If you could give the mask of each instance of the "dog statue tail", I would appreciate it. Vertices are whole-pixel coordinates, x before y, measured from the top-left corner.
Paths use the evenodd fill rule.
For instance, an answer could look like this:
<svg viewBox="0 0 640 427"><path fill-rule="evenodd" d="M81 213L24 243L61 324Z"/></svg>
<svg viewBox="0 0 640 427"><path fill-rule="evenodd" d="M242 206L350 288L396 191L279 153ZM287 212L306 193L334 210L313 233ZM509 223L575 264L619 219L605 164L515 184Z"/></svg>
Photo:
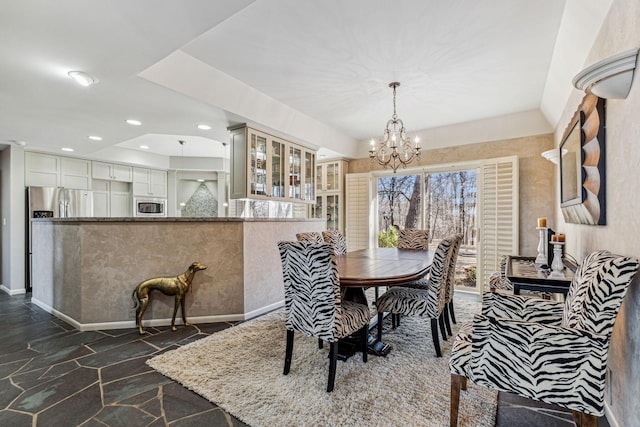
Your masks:
<svg viewBox="0 0 640 427"><path fill-rule="evenodd" d="M134 289L131 296L133 302L134 303L133 308L133 309L137 310L140 304L136 294L137 289Z"/></svg>

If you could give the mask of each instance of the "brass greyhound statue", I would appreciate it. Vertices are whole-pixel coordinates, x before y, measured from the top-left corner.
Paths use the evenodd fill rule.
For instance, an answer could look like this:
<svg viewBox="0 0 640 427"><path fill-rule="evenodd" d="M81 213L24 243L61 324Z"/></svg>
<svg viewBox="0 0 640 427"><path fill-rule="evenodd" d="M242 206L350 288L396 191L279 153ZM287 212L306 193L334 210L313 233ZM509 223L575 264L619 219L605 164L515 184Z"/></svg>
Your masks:
<svg viewBox="0 0 640 427"><path fill-rule="evenodd" d="M149 304L151 291L158 290L167 295L175 295L174 309L171 325L172 331L176 331L175 320L179 304L182 309L182 319L185 326L190 324L186 321L185 306L185 297L187 292L191 290L191 284L196 272L201 270L205 270L208 267L198 262L193 262L183 274L172 277L161 277L148 279L140 283L134 290L132 294L132 298L136 312L136 324L141 335L143 335L142 318Z"/></svg>

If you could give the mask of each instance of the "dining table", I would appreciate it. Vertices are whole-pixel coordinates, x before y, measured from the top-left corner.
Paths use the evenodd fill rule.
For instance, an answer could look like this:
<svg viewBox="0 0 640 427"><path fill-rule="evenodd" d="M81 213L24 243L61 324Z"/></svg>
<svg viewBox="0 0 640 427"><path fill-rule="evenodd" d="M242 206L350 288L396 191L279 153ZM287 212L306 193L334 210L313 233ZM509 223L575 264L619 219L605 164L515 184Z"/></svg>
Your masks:
<svg viewBox="0 0 640 427"><path fill-rule="evenodd" d="M385 287L404 284L423 278L429 271L432 262L434 251L415 250L391 248L369 248L354 251L341 255L336 256L339 278L344 300L356 302L369 305L365 290L372 287ZM369 334L369 353L380 356L385 356L391 351L391 346L380 341L374 336ZM354 342L358 343L357 333L345 341L345 345L339 347L340 358L349 357L355 350Z"/></svg>

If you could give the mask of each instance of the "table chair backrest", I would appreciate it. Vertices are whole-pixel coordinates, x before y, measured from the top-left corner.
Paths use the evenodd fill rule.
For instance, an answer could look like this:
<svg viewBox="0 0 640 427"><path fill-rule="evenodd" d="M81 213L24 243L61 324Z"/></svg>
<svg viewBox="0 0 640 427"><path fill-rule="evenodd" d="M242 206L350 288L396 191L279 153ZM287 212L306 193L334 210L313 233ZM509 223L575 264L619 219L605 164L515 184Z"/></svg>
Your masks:
<svg viewBox="0 0 640 427"><path fill-rule="evenodd" d="M428 233L426 230L412 229L404 229L399 231L397 244L397 248L400 249L420 250L424 251L428 250Z"/></svg>
<svg viewBox="0 0 640 427"><path fill-rule="evenodd" d="M452 244L450 250L450 258L448 264L446 279L446 295L445 300L447 303L451 301L453 297L454 292L455 280L455 273L458 255L462 240L462 236L460 233L450 237Z"/></svg>
<svg viewBox="0 0 640 427"><path fill-rule="evenodd" d="M298 241L306 242L319 243L324 243L324 240L321 232L301 232L303 233L298 233L297 232L296 237Z"/></svg>
<svg viewBox="0 0 640 427"><path fill-rule="evenodd" d="M342 255L347 253L347 249L346 240L342 232L335 230L329 230L327 231L323 231L322 234L324 241L330 245L333 249L336 255Z"/></svg>
<svg viewBox="0 0 640 427"><path fill-rule="evenodd" d="M429 273L427 290L428 294L428 301L429 311L438 315L441 313L445 303L446 291L446 277L448 266L448 261L450 257L450 248L453 243L451 238L445 238L440 242L436 248L433 258Z"/></svg>
<svg viewBox="0 0 640 427"><path fill-rule="evenodd" d="M338 272L335 256L329 245L325 243L291 242L279 242L278 244L282 265L285 299L286 329L293 330L331 342L336 340L336 313L341 302L341 297Z"/></svg>

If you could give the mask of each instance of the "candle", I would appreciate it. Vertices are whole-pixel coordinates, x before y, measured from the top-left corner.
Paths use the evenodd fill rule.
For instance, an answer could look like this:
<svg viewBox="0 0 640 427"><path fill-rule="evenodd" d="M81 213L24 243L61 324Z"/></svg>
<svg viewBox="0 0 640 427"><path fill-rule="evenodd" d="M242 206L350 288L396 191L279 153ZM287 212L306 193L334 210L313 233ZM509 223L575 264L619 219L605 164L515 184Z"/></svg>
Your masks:
<svg viewBox="0 0 640 427"><path fill-rule="evenodd" d="M547 226L547 219L546 217L542 217L537 219L539 229L540 228L546 228Z"/></svg>
<svg viewBox="0 0 640 427"><path fill-rule="evenodd" d="M551 237L551 242L558 242L558 235L554 234Z"/></svg>
<svg viewBox="0 0 640 427"><path fill-rule="evenodd" d="M565 235L563 234L558 234L557 237L557 241L560 242L565 242Z"/></svg>

